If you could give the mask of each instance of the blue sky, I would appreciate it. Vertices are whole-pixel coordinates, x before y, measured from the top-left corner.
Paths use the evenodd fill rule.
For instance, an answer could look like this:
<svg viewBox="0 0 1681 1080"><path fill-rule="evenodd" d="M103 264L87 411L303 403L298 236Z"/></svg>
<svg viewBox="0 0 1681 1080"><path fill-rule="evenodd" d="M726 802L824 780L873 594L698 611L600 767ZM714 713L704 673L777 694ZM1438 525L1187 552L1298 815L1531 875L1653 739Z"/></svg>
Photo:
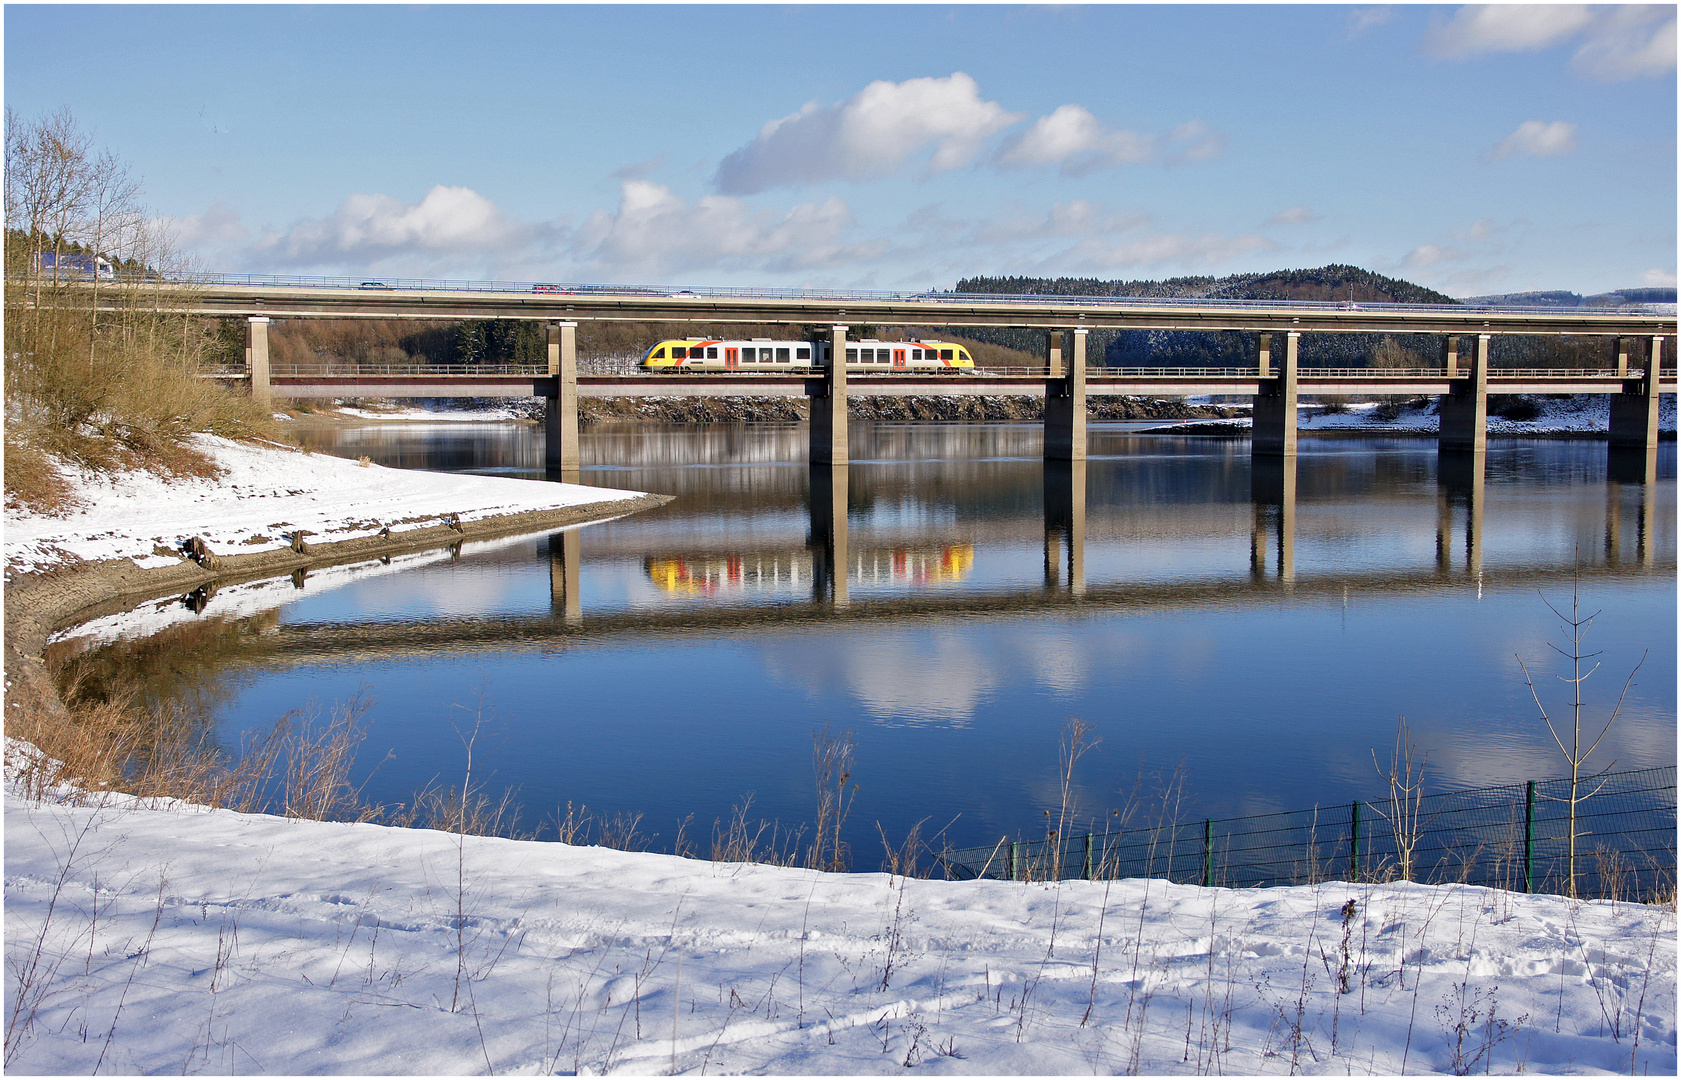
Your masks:
<svg viewBox="0 0 1681 1080"><path fill-rule="evenodd" d="M64 106L142 180L144 201L204 269L220 271L688 284L935 288L974 273L1152 278L1351 263L1462 296L1558 287L1586 293L1676 282L1676 8L1659 7L1024 6L106 6L9 4L4 8L6 106L28 119Z"/></svg>

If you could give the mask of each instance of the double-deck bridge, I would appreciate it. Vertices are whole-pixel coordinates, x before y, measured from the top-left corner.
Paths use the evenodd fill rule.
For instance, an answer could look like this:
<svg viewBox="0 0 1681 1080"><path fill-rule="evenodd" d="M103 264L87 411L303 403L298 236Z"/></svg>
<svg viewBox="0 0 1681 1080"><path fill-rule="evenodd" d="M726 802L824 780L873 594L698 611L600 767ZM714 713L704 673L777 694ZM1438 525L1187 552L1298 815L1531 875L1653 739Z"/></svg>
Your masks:
<svg viewBox="0 0 1681 1080"><path fill-rule="evenodd" d="M1248 395L1254 400L1253 453L1262 457L1294 457L1299 394L1438 395L1443 451L1485 451L1488 393L1602 393L1611 396L1610 442L1617 448L1651 451L1656 447L1658 395L1676 392L1676 370L1663 370L1664 339L1676 336L1677 316L1671 308L1575 309L1095 297L1000 296L733 289L688 289L484 282L369 281L217 276L157 290L161 307L197 314L246 317L249 328L246 371L254 396L541 397L548 399L546 460L553 469L577 469L579 397L684 396L779 396L811 399L811 463L843 465L849 460L845 407L849 396L1026 394L1045 397L1045 456L1054 460L1085 460L1087 395ZM777 373L579 375L576 326L587 320L688 323L700 328L748 324L827 325L835 356L843 355L850 323L882 327L1007 327L1045 330L1044 363L1037 367L935 375L848 372L843 366ZM359 367L355 372L270 368L266 328L271 318L518 319L545 323L549 362L535 369ZM1099 329L1242 331L1256 335L1254 363L1238 368L1106 368L1087 364L1087 333ZM1300 338L1313 333L1433 334L1441 338L1440 364L1422 369L1331 369L1300 366ZM1506 369L1490 365L1490 341L1499 335L1578 335L1615 339L1614 363L1599 369Z"/></svg>

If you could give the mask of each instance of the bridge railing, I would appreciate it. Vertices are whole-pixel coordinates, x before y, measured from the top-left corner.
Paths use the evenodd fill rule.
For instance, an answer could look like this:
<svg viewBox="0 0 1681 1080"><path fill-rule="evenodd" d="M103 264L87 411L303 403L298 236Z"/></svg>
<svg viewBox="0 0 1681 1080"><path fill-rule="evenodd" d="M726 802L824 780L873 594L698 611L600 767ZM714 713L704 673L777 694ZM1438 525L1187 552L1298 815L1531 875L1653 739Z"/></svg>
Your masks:
<svg viewBox="0 0 1681 1080"><path fill-rule="evenodd" d="M308 364L271 364L270 377L422 377L543 376L549 371L544 363L466 364L325 362ZM1110 367L1087 365L1088 380L1137 379L1240 380L1257 378L1255 367ZM1302 367L1297 370L1300 379L1330 378L1368 380L1377 383L1394 380L1444 379L1443 368ZM950 369L898 370L887 368L868 370L849 369L850 376L951 377L976 376L1030 379L1048 377L1045 366L989 366L977 366L972 372ZM1609 368L1489 368L1490 379L1564 380L1642 378L1643 370L1631 367L1624 376ZM680 370L648 375L653 378L678 379L695 374L744 378L783 375L811 378L822 374L822 367L792 366L770 371L746 370L694 372ZM579 360L580 374L642 375L634 365L618 360L603 366L610 370L592 371L590 360ZM201 374L222 379L246 376L244 364L206 368ZM1675 368L1660 371L1661 381L1675 381Z"/></svg>
<svg viewBox="0 0 1681 1080"><path fill-rule="evenodd" d="M978 303L1102 307L1185 307L1253 310L1447 312L1543 312L1554 314L1571 309L1547 306L1443 304L1411 304L1322 301L1248 300L1183 297L1099 296L959 293L942 291L906 292L852 290L612 284L564 282L400 278L372 275L360 278L271 275L202 274L182 279L182 284L295 288L315 288L519 294L553 297L573 295L661 297L698 300L717 299L856 301L869 302L929 302L958 306ZM1675 315L1676 304L1635 304L1612 307L1580 309L1582 313Z"/></svg>

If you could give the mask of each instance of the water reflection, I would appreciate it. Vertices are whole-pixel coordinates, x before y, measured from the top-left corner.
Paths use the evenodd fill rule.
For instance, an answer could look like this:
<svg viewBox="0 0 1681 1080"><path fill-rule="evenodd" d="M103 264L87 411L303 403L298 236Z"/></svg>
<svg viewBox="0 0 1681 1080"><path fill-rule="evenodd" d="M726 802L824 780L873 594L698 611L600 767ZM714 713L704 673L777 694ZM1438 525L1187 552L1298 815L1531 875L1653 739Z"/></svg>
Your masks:
<svg viewBox="0 0 1681 1080"><path fill-rule="evenodd" d="M309 699L345 698L366 681L381 700L369 760L398 753L371 781L370 797L395 801L455 764L450 703L470 701L486 684L517 748L494 767L534 807L574 801L647 813L650 823L720 815L749 789L768 818L808 819L811 730L827 723L856 730L865 792L855 847L872 845L876 820L898 837L920 817L964 815L956 834L982 843L991 830L1030 827L1054 783L1057 729L1072 715L1095 724L1106 745L1081 783L1100 800L1138 767L1186 763L1194 783L1188 813L1215 815L1347 801L1374 789L1370 748L1387 745L1400 712L1427 743L1436 783L1467 785L1556 772L1511 657L1544 658L1554 629L1535 592L1568 592L1579 573L1585 600L1617 614L1595 626L1611 658L1651 647L1654 657L1604 752L1623 767L1674 759L1674 444L1666 444L1651 480L1608 479L1603 447L1569 442L1502 443L1481 462L1459 462L1422 440L1306 439L1296 459L1252 464L1246 444L1095 430L1089 462L1045 464L1033 425L860 426L851 467L808 467L800 428L612 429L586 435L580 481L675 494L660 510L548 536L477 545L397 571L312 576L256 631L236 589L173 606L175 618L225 626L215 648L190 635L197 678L226 686L228 739ZM534 433L511 427L441 430L443 464L542 477ZM416 460L433 434L345 430L335 452Z"/></svg>

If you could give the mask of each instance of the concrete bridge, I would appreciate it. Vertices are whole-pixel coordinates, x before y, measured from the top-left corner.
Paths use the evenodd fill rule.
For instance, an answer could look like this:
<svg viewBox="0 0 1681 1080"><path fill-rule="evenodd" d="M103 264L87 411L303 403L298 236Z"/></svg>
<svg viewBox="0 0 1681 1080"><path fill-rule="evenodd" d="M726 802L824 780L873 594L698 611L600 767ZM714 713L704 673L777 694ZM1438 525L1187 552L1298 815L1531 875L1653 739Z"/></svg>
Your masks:
<svg viewBox="0 0 1681 1080"><path fill-rule="evenodd" d="M577 400L589 396L781 396L810 398L810 462L841 465L849 460L846 401L851 395L1026 394L1045 397L1045 457L1076 462L1086 457L1086 399L1089 394L1248 395L1255 401L1252 452L1258 457L1293 457L1297 446L1296 408L1299 394L1435 395L1441 399L1440 447L1447 451L1485 451L1488 393L1602 393L1611 396L1611 444L1650 453L1656 446L1658 394L1676 392L1675 370L1662 371L1664 340L1677 334L1674 311L1181 300L1150 298L997 296L723 289L666 289L533 283L366 282L216 277L188 285L160 287L159 304L174 311L248 318L247 370L254 395L425 397L458 396L546 397L547 464L562 471L579 467ZM942 377L849 373L841 366L788 375L580 376L575 333L581 320L675 322L704 327L746 323L828 326L834 355L843 355L851 323L898 327L1007 327L1045 330L1042 367ZM547 324L548 364L540 371L427 370L273 371L269 364L267 328L272 318L523 319ZM1087 365L1088 332L1097 328L1238 331L1256 334L1254 363L1240 369L1112 369ZM1297 361L1304 333L1428 333L1441 337L1440 365L1417 370L1303 368ZM1489 364L1491 339L1501 335L1587 335L1616 339L1615 363L1602 370L1500 369Z"/></svg>

